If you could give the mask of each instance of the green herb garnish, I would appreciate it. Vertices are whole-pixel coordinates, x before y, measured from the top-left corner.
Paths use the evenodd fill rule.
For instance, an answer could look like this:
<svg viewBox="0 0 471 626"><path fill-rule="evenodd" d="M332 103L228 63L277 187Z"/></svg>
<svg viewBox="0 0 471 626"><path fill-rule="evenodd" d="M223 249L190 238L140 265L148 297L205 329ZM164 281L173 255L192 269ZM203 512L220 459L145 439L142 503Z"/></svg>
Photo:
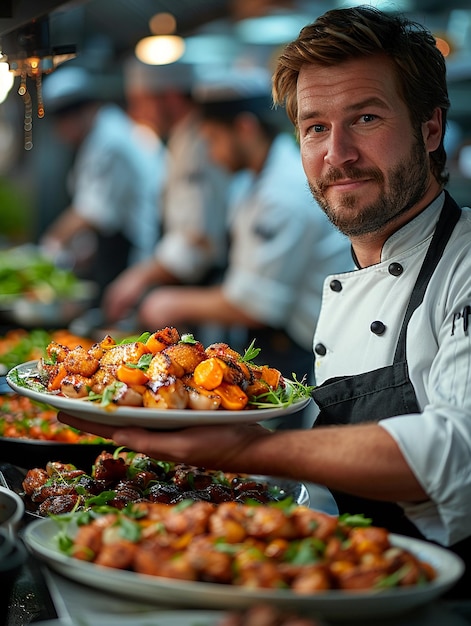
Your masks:
<svg viewBox="0 0 471 626"><path fill-rule="evenodd" d="M254 338L249 346L245 351L240 360L245 363L249 363L251 362L260 354L261 350L260 348L255 348L255 340Z"/></svg>
<svg viewBox="0 0 471 626"><path fill-rule="evenodd" d="M126 361L125 365L130 368L139 369L145 371L149 368L150 363L154 355L152 353L149 353L142 355L139 359L137 363L127 362Z"/></svg>
<svg viewBox="0 0 471 626"><path fill-rule="evenodd" d="M367 527L372 525L372 519L366 517L362 514L354 514L344 513L339 516L339 523L347 526L358 527Z"/></svg>
<svg viewBox="0 0 471 626"><path fill-rule="evenodd" d="M199 343L198 342L195 338L193 334L189 333L181 334L180 343L195 344Z"/></svg>
<svg viewBox="0 0 471 626"><path fill-rule="evenodd" d="M296 374L292 373L293 379L285 382L285 386L280 386L276 389L272 389L267 386L267 392L256 396L251 397L249 402L251 406L258 408L285 408L290 406L295 403L305 399L311 398L315 386L307 385L304 377L301 381L297 381Z"/></svg>

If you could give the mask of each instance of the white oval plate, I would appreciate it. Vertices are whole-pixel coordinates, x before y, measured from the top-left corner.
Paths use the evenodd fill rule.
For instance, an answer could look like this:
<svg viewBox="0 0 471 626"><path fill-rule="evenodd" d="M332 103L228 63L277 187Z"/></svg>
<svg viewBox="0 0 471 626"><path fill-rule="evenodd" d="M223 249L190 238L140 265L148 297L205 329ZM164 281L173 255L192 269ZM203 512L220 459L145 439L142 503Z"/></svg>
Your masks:
<svg viewBox="0 0 471 626"><path fill-rule="evenodd" d="M63 411L75 417L95 423L117 426L133 426L159 430L173 430L198 425L234 424L259 422L292 414L301 410L307 406L311 399L307 398L294 403L287 408L251 409L240 411L221 410L211 411L202 411L187 409L179 410L175 409L161 410L139 407L114 406L105 408L96 403L82 399L78 400L67 398L45 390L38 390L37 386L28 383L28 379L38 375L37 366L37 361L31 361L17 366L11 369L6 376L6 381L15 392Z"/></svg>
<svg viewBox="0 0 471 626"><path fill-rule="evenodd" d="M313 613L326 618L375 618L391 616L424 604L439 596L452 586L465 570L461 559L448 550L426 542L398 535L391 534L392 544L409 550L422 560L430 563L437 570L437 579L421 586L387 589L379 591L362 591L348 592L337 590L310 595L302 595L286 590L253 589L223 584L185 581L139 574L133 572L103 567L66 556L58 549L56 539L59 529L58 523L51 518L31 522L24 531L24 540L33 554L45 562L54 570L70 579L113 594L160 605L209 609L242 609L257 603L270 603L288 610Z"/></svg>

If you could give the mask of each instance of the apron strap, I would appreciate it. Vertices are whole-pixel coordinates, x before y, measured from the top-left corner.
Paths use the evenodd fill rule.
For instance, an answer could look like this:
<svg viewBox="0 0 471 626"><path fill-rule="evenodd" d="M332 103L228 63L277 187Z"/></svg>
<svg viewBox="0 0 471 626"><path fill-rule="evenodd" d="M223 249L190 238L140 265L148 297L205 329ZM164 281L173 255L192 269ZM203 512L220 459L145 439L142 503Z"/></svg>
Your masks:
<svg viewBox="0 0 471 626"><path fill-rule="evenodd" d="M429 282L434 271L442 255L457 222L461 214L461 210L457 204L445 189L445 201L433 236L425 257L414 287L405 315L401 329L393 362L396 363L406 360L406 336L408 324L414 312L422 302Z"/></svg>

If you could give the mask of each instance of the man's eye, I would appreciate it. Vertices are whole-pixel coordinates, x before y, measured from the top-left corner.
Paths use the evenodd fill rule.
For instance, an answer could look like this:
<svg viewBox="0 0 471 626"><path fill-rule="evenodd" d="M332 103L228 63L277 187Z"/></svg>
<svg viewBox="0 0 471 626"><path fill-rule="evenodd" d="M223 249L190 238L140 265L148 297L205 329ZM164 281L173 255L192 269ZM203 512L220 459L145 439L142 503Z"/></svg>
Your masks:
<svg viewBox="0 0 471 626"><path fill-rule="evenodd" d="M324 131L326 127L320 124L313 124L315 125L311 125L308 130L309 133L320 133Z"/></svg>
<svg viewBox="0 0 471 626"><path fill-rule="evenodd" d="M361 116L360 121L367 123L373 121L377 119L377 116L372 114L365 114Z"/></svg>

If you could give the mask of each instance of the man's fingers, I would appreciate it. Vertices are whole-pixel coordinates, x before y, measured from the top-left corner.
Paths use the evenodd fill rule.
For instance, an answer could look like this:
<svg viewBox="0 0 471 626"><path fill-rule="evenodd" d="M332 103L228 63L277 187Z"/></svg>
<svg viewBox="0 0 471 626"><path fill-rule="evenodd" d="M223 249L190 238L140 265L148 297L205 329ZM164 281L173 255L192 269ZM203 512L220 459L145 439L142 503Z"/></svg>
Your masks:
<svg viewBox="0 0 471 626"><path fill-rule="evenodd" d="M78 418L70 415L62 411L59 411L57 416L58 420L62 423L66 424L86 433L92 433L105 438L112 438L112 436L116 430L116 426L99 424Z"/></svg>

